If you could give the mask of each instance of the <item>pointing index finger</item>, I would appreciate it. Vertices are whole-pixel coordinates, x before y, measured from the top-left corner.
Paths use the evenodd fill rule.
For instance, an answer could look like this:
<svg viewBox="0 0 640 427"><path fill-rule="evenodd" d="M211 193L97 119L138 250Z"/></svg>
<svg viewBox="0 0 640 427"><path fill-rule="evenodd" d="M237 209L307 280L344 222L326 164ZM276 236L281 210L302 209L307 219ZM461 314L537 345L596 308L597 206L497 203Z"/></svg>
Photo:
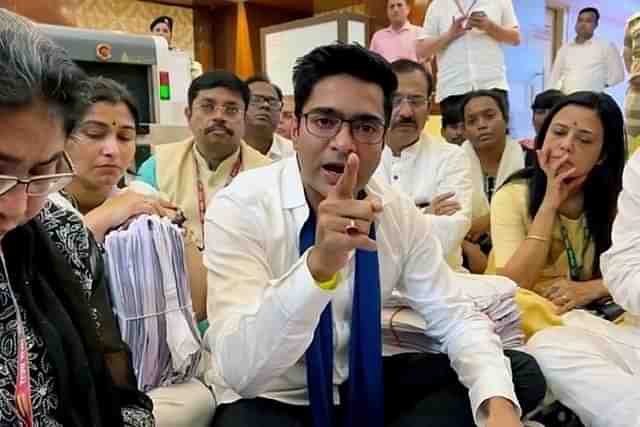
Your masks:
<svg viewBox="0 0 640 427"><path fill-rule="evenodd" d="M330 193L332 195L336 198L345 200L348 199L353 199L357 181L359 166L359 158L355 153L351 153L348 157L342 174L337 183Z"/></svg>

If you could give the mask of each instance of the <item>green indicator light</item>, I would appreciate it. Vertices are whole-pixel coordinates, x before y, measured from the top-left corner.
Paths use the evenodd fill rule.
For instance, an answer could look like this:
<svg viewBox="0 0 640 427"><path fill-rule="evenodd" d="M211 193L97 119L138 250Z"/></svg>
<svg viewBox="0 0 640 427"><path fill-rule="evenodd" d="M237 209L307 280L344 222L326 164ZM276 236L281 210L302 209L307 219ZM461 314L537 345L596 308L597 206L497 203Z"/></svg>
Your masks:
<svg viewBox="0 0 640 427"><path fill-rule="evenodd" d="M169 85L161 85L160 88L160 99L163 100L170 100L171 98L171 94Z"/></svg>

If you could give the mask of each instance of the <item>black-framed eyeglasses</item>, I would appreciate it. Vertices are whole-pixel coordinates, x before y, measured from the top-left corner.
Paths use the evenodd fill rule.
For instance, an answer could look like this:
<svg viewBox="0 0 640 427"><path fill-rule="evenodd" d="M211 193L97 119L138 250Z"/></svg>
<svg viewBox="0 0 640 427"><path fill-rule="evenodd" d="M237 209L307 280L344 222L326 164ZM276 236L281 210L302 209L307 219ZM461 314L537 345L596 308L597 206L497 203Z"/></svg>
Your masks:
<svg viewBox="0 0 640 427"><path fill-rule="evenodd" d="M268 104L269 108L273 110L279 110L283 107L283 103L277 99L263 96L261 95L251 95L250 100L250 105L256 107L262 107L265 103Z"/></svg>
<svg viewBox="0 0 640 427"><path fill-rule="evenodd" d="M382 142L386 128L384 123L381 119L371 118L366 118L345 119L326 113L311 112L302 115L304 116L306 129L311 135L324 139L333 139L340 131L344 123L348 123L351 135L358 143L367 144L377 144Z"/></svg>
<svg viewBox="0 0 640 427"><path fill-rule="evenodd" d="M66 152L64 152L57 168L58 172L53 174L34 176L24 179L12 176L0 175L0 197L3 196L20 184L24 184L26 193L30 197L40 197L53 193L62 189L72 181L75 175L75 170L70 158Z"/></svg>
<svg viewBox="0 0 640 427"><path fill-rule="evenodd" d="M406 100L409 105L412 109L420 108L424 106L429 102L429 98L424 96L418 95L394 95L392 98L392 104L394 109L400 107L402 103Z"/></svg>

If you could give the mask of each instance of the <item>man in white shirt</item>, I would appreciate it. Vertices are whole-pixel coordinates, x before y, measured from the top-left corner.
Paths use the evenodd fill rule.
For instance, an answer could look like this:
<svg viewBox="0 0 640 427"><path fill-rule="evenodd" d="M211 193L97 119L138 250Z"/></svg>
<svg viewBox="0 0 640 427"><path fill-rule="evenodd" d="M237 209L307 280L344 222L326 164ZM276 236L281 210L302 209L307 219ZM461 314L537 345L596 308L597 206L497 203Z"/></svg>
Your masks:
<svg viewBox="0 0 640 427"><path fill-rule="evenodd" d="M636 153L626 165L623 178L623 189L618 200L618 212L613 226L611 247L600 257L603 279L615 302L626 310L624 326L593 316L580 316L572 321L571 326L545 329L534 336L528 343L543 367L553 394L564 404L575 412L585 426L602 427L636 427L640 426L640 334L640 154Z"/></svg>
<svg viewBox="0 0 640 427"><path fill-rule="evenodd" d="M537 405L546 387L534 359L523 353L513 353L511 368L489 319L477 312L452 279L430 221L415 208L414 202L372 177L378 165L386 126L391 116L391 99L398 82L382 57L356 45L336 44L317 48L299 60L294 70L296 109L294 144L298 155L255 173L245 174L215 198L207 214L205 262L209 271L208 315L211 325L204 339L214 354L207 378L213 385L220 405L213 426L365 426L400 425L520 427L519 414ZM412 354L382 358L380 308L396 286L406 295L411 306L427 319L427 334L441 341L447 354ZM529 377L519 386L524 371Z"/></svg>
<svg viewBox="0 0 640 427"><path fill-rule="evenodd" d="M376 173L378 177L395 189L408 195L424 213L433 215L434 232L439 236L450 265L455 270L462 269L462 257L460 245L469 230L471 222L471 201L472 189L469 159L461 148L440 139L434 139L423 132L425 125L429 118L429 113L433 91L433 77L419 63L404 59L392 62L392 68L398 80L398 89L393 97L393 113L381 161Z"/></svg>
<svg viewBox="0 0 640 427"><path fill-rule="evenodd" d="M472 90L485 89L495 89L500 90L508 106L508 87L504 55L501 44L516 46L520 44L520 35L517 20L511 0L432 0L424 20L423 33L419 38L418 54L425 57L437 56L438 68L436 98L443 111L452 108L457 108L463 96Z"/></svg>
<svg viewBox="0 0 640 427"><path fill-rule="evenodd" d="M575 27L576 35L575 40L562 46L556 57L548 84L548 88L561 90L564 94L570 94L577 91L587 91L602 92L607 87L616 85L624 80L624 67L621 55L613 43L594 38L594 33L598 25L600 17L599 11L593 7L586 7L579 12Z"/></svg>
<svg viewBox="0 0 640 427"><path fill-rule="evenodd" d="M245 141L252 147L273 161L277 161L295 154L291 141L277 134L276 129L280 121L280 116L283 105L283 95L281 89L263 76L253 76L246 80L251 96L246 115Z"/></svg>

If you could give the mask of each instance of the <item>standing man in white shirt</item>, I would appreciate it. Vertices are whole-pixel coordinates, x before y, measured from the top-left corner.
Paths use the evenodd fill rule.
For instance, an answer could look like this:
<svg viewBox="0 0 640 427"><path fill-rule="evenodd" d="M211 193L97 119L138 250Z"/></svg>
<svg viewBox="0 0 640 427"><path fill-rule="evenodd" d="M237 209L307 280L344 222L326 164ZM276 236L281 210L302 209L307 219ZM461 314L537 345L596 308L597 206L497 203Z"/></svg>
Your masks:
<svg viewBox="0 0 640 427"><path fill-rule="evenodd" d="M393 112L384 150L376 175L392 187L408 195L424 213L433 215L434 232L439 236L450 266L455 270L462 270L462 255L460 246L471 225L471 199L472 193L471 176L469 159L463 149L440 139L434 139L423 132L425 125L429 118L429 113L433 91L433 77L419 63L405 59L394 61L391 66L398 80L398 89L393 97Z"/></svg>
<svg viewBox="0 0 640 427"><path fill-rule="evenodd" d="M459 108L459 104L466 93L480 89L497 89L505 99L505 103L508 107L508 85L506 75L506 69L502 44L517 46L520 42L519 26L511 0L433 0L427 12L424 22L423 34L419 37L418 54L427 57L437 55L438 70L436 94L436 101L440 103L442 111L454 108Z"/></svg>
<svg viewBox="0 0 640 427"><path fill-rule="evenodd" d="M478 312L454 282L430 221L417 210L411 200L371 177L379 163L397 81L384 58L356 45L336 44L317 48L298 61L294 70L295 114L294 145L298 155L241 177L215 198L207 214L205 262L209 271L208 315L211 325L204 339L213 353L207 379L213 384L219 404L214 427L291 426L459 426L520 427L519 414L538 405L546 386L534 359L524 353L512 352L506 359L490 320ZM406 295L411 306L425 317L428 335L442 342L446 354L411 354L382 358L381 306L396 286Z"/></svg>
<svg viewBox="0 0 640 427"><path fill-rule="evenodd" d="M277 134L276 130L280 121L281 112L283 105L283 95L281 89L264 76L257 75L249 78L245 82L249 88L251 95L246 116L246 130L244 139L249 145L273 161L277 161L295 154L291 141Z"/></svg>
<svg viewBox="0 0 640 427"><path fill-rule="evenodd" d="M571 42L562 46L555 59L548 85L548 89L556 89L568 94L579 91L587 91L602 92L608 87L616 85L624 80L624 65L619 51L613 43L595 38L594 33L599 23L600 15L599 10L591 6L580 10L575 27L576 35L575 39Z"/></svg>

